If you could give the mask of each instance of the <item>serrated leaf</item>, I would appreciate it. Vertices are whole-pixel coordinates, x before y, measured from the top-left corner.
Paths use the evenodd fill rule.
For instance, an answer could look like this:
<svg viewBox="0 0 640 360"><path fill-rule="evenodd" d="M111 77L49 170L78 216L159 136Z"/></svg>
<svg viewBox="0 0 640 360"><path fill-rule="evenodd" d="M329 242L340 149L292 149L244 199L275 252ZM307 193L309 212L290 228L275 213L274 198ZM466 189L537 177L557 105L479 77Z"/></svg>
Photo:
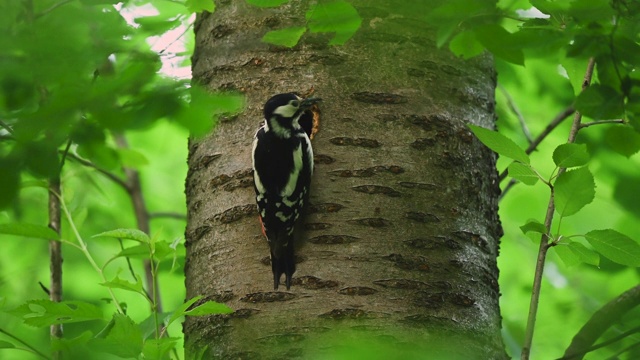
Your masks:
<svg viewBox="0 0 640 360"><path fill-rule="evenodd" d="M306 27L292 27L284 29L270 31L265 34L262 39L263 42L268 43L275 45L288 47L290 48L296 45L301 37L306 31Z"/></svg>
<svg viewBox="0 0 640 360"><path fill-rule="evenodd" d="M138 358L143 348L143 338L142 333L139 327L134 321L124 314L114 314L113 318L107 327L100 333L98 338L93 339L90 343L91 347L97 351L108 353L124 358Z"/></svg>
<svg viewBox="0 0 640 360"><path fill-rule="evenodd" d="M133 283L126 280L119 278L117 275L113 280L102 283L99 284L109 288L116 289L120 289L134 292L142 295L146 297L146 294L143 289L143 285L141 280L138 276L136 279L136 283Z"/></svg>
<svg viewBox="0 0 640 360"><path fill-rule="evenodd" d="M246 0L249 4L260 7L276 7L288 2L290 1L288 0Z"/></svg>
<svg viewBox="0 0 640 360"><path fill-rule="evenodd" d="M307 23L310 31L315 32L322 32L335 33L334 37L329 43L329 45L341 45L351 38L360 27L362 20L357 11L350 3L340 0L335 1L319 3L312 7L306 13Z"/></svg>
<svg viewBox="0 0 640 360"><path fill-rule="evenodd" d="M521 162L522 163L527 164L531 163L529 157L524 150L519 147L515 142L503 135L495 131L493 131L474 125L468 125L471 130L481 142L492 150L499 154Z"/></svg>
<svg viewBox="0 0 640 360"><path fill-rule="evenodd" d="M180 338L172 337L164 337L159 339L147 339L144 343L143 351L144 359L165 359L167 354L173 349L174 349Z"/></svg>
<svg viewBox="0 0 640 360"><path fill-rule="evenodd" d="M536 184L539 179L537 174L530 165L524 164L520 162L514 161L508 167L508 175L512 177L526 185L532 185Z"/></svg>
<svg viewBox="0 0 640 360"><path fill-rule="evenodd" d="M15 348L15 345L9 342L0 340L0 349L4 349Z"/></svg>
<svg viewBox="0 0 640 360"><path fill-rule="evenodd" d="M630 126L613 126L608 128L605 137L606 142L613 150L626 157L630 157L640 150L640 134Z"/></svg>
<svg viewBox="0 0 640 360"><path fill-rule="evenodd" d="M587 167L565 172L558 177L554 184L554 201L556 210L562 217L572 215L576 213L585 206L593 201L595 194L595 184L593 176Z"/></svg>
<svg viewBox="0 0 640 360"><path fill-rule="evenodd" d="M34 238L38 238L48 240L59 240L60 238L59 234L50 228L45 226L23 223L9 223L5 224L0 224L0 233L4 234L21 236Z"/></svg>
<svg viewBox="0 0 640 360"><path fill-rule="evenodd" d="M25 324L32 326L39 327L49 326L55 324L59 324L103 319L102 309L92 304L80 301L71 301L55 302L48 300L32 300L9 312L13 315L22 318Z"/></svg>
<svg viewBox="0 0 640 360"><path fill-rule="evenodd" d="M63 351L67 352L71 351L79 346L86 344L92 339L93 335L92 331L85 331L80 335L74 338L51 338L51 351Z"/></svg>
<svg viewBox="0 0 640 360"><path fill-rule="evenodd" d="M568 247L573 253L577 255L582 262L599 267L600 257L598 253L588 248L582 244L578 242L569 242Z"/></svg>
<svg viewBox="0 0 640 360"><path fill-rule="evenodd" d="M528 220L526 224L520 227L521 231L525 234L529 232L534 232L542 234L546 234L547 232L545 225L540 222L536 220L530 219L532 220Z"/></svg>
<svg viewBox="0 0 640 360"><path fill-rule="evenodd" d="M555 163L558 167L565 168L582 166L588 163L590 157L585 144L568 143L559 145L554 151L553 155L553 159Z"/></svg>
<svg viewBox="0 0 640 360"><path fill-rule="evenodd" d="M187 129L195 136L201 136L207 134L217 122L218 118L224 114L234 114L240 111L244 106L244 96L236 94L226 93L210 93L204 88L200 86L192 86L190 89L190 101L189 106L185 107L178 115L174 117L174 120Z"/></svg>
<svg viewBox="0 0 640 360"><path fill-rule="evenodd" d="M233 310L224 304L212 301L208 301L192 309L185 312L184 315L194 316L198 316L216 314L229 314L233 312Z"/></svg>
<svg viewBox="0 0 640 360"><path fill-rule="evenodd" d="M134 240L146 244L148 244L150 240L147 234L137 229L126 229L117 229L97 234L92 237L107 237Z"/></svg>
<svg viewBox="0 0 640 360"><path fill-rule="evenodd" d="M635 267L640 266L640 244L623 234L611 229L607 229L605 230L595 230L591 231L585 235L586 239L596 251L613 261L620 264Z"/></svg>
<svg viewBox="0 0 640 360"><path fill-rule="evenodd" d="M614 119L622 116L624 109L624 98L622 94L610 87L597 84L594 84L585 89L577 98L575 102L575 108L584 115L597 120L600 119Z"/></svg>
<svg viewBox="0 0 640 360"><path fill-rule="evenodd" d="M215 5L214 1L210 0L186 0L185 4L187 8L190 12L197 13L201 12L206 11L213 13L215 9Z"/></svg>

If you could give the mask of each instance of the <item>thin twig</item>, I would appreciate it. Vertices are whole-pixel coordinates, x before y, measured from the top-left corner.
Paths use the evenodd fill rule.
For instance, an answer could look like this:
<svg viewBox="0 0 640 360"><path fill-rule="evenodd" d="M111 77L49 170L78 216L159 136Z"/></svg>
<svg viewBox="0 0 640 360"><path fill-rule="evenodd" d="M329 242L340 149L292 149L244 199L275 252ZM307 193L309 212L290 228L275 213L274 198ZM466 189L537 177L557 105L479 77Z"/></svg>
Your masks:
<svg viewBox="0 0 640 360"><path fill-rule="evenodd" d="M612 338L592 346L578 353L574 353L570 355L566 355L560 358L555 360L568 360L572 359L581 358L588 353L599 349L607 346L624 339L629 336L635 333L640 332L640 326L639 326L632 329L622 333Z"/></svg>
<svg viewBox="0 0 640 360"><path fill-rule="evenodd" d="M514 114L517 118L519 122L526 139L530 145L533 141L531 133L527 125L523 115L519 109L517 105L506 89L500 84L498 84L498 88L503 94L507 100L507 104L509 108Z"/></svg>
<svg viewBox="0 0 640 360"><path fill-rule="evenodd" d="M561 359L581 359L587 353L610 344L634 332L640 331L640 327L631 330L615 338L609 340L597 345L593 346L595 342L602 334L631 310L640 304L640 285L637 285L607 303L594 313L573 338L571 343Z"/></svg>
<svg viewBox="0 0 640 360"><path fill-rule="evenodd" d="M106 170L102 169L90 161L83 159L78 156L74 154L69 152L67 155L67 157L85 166L93 168L120 186L126 191L129 192L129 186L126 182L116 175Z"/></svg>
<svg viewBox="0 0 640 360"><path fill-rule="evenodd" d="M62 264L63 260L61 243L56 240L49 240L49 246L50 268L50 280L49 297L52 302L62 302ZM49 180L49 193L48 205L49 227L59 235L61 228L61 217L60 200L56 194L60 194L61 190L60 178L59 173ZM62 338L63 334L63 329L62 324L52 324L50 327L50 334L52 338ZM53 359L60 359L62 354L58 351L53 352Z"/></svg>
<svg viewBox="0 0 640 360"><path fill-rule="evenodd" d="M62 6L66 4L75 1L73 0L63 0L60 2L55 4L39 13L35 15L35 19L37 19L51 12L57 8Z"/></svg>
<svg viewBox="0 0 640 360"><path fill-rule="evenodd" d="M558 114L535 139L531 142L529 146L525 151L528 154L530 154L537 149L537 146L556 128L568 117L575 112L575 108L573 106L569 106ZM500 174L499 178L500 182L506 178L507 174L507 170L506 169Z"/></svg>
<svg viewBox="0 0 640 360"><path fill-rule="evenodd" d="M4 334L10 338L18 342L24 346L30 351L35 354L36 354L45 359L50 359L47 355L41 352L21 339L14 335L0 328L0 333Z"/></svg>
<svg viewBox="0 0 640 360"><path fill-rule="evenodd" d="M539 301L542 278L547 253L549 248L553 246L548 235L550 231L555 209L553 187L551 186L551 192L544 223L547 233L542 235L540 241L540 245L537 260L529 311L525 333L525 338L521 356L521 360L528 360L530 355ZM582 117L581 113L576 110L568 138L567 143L574 143L579 130ZM590 57L582 86L582 92L586 89L591 82L595 65L595 59ZM560 168L558 172L558 176L565 172L567 168Z"/></svg>
<svg viewBox="0 0 640 360"><path fill-rule="evenodd" d="M127 191L130 197L134 209L134 213L136 217L138 229L148 234L150 233L150 220L142 190L139 174L136 170L125 167L123 169L127 178ZM144 260L145 275L147 290L152 292L153 296L153 302L156 308L152 311L162 312L162 305L159 291L153 291L159 288L157 280L153 273L154 265L151 260ZM128 148L128 144L123 134L114 134L114 139L117 145L121 148Z"/></svg>
<svg viewBox="0 0 640 360"><path fill-rule="evenodd" d="M4 128L8 133L13 134L13 130L10 125L9 125L2 120L0 120L0 127Z"/></svg>
<svg viewBox="0 0 640 360"><path fill-rule="evenodd" d="M585 123L582 123L580 127L581 129L596 125L607 124L623 124L626 122L622 119L612 119L610 120L602 120Z"/></svg>

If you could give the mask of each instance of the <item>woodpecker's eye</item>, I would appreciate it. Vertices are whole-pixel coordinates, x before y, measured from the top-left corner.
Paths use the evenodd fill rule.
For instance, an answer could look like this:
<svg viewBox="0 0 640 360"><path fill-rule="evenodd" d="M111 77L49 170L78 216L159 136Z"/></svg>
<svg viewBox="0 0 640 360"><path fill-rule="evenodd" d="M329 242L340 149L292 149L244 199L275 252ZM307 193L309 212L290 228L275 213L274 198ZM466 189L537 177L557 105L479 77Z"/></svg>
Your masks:
<svg viewBox="0 0 640 360"><path fill-rule="evenodd" d="M291 100L289 104L295 107L299 107L300 103L298 100Z"/></svg>

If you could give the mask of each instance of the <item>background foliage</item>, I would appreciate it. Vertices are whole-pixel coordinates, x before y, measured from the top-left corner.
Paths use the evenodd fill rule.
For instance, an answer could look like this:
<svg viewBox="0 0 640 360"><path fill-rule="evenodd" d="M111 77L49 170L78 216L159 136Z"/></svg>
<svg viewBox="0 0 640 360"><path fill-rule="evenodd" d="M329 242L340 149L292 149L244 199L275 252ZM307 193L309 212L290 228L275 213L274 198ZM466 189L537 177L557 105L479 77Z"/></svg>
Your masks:
<svg viewBox="0 0 640 360"><path fill-rule="evenodd" d="M213 124L212 114L235 111L242 105L238 97L211 97L201 90L159 75L160 57L150 49L148 39L186 23L192 11L215 11L210 0L131 0L117 6L120 10L151 3L159 14L136 19L134 26L127 23L109 0L29 0L0 2L0 27L6 36L0 37L0 200L0 224L30 223L44 226L47 222L47 179L57 175L61 157L66 159L61 175L64 202L96 262L102 265L122 250L115 239L91 236L114 229L137 227L129 194L102 173L106 171L124 180L123 165L139 170L148 211L185 214L183 185L186 172L186 136L206 133ZM575 141L586 146L589 160L587 166L595 181L595 196L574 215L555 222L551 231L566 235L585 234L595 229L614 229L637 242L640 238L640 154L639 116L640 6L637 1L453 0L428 3L398 2L397 11L420 16L438 27L438 44L461 56L472 57L488 49L495 55L500 87L496 93L499 131L523 149L529 147L528 132L534 137L543 132L554 117L574 105L587 117L582 122L614 119L623 121L583 128ZM606 257L574 257L551 250L544 276L532 357L542 359L560 357L579 328L604 304L638 283L638 268L619 264ZM504 338L510 355L518 356L522 346L540 235L519 229L532 219L543 222L550 190L539 180L533 186L516 185L501 199L500 212L505 232L499 259ZM3 235L0 262L0 355L9 358L41 358L13 347L25 349L17 337L44 354L52 352L47 328L26 326L18 309L29 300L48 298L39 283L48 287L47 242L33 237ZM88 343L107 327L144 332L138 339L154 332L148 302L136 292L114 289L119 302L126 303L126 316L111 317L115 310L100 277L77 248L64 246L64 298L101 307L101 319L65 324L65 337ZM307 23L266 33L262 41L293 47L307 31L336 33L330 42L336 46L347 41L362 24L356 10L346 1L322 1L307 13ZM160 317L166 320L185 301L180 246L185 219L175 218L151 218L151 238L178 245L159 267L160 291L167 314ZM570 117L553 130L527 158L544 180L555 171L554 149L568 140ZM636 329L623 339L592 354L604 359L624 350L623 356L640 358L632 346L639 343L640 310L635 309L605 334L605 338ZM136 284L123 257L106 267L106 279L117 277ZM597 61L592 87L582 93L582 80L590 57ZM247 0L255 6L281 6L282 0ZM61 238L75 242L69 223L63 221ZM513 160L501 155L498 164L499 172L508 167ZM167 329L171 337L180 337L179 320ZM142 258L132 258L132 267L142 276ZM119 146L114 138L125 133L130 147ZM37 302L26 307L38 314ZM127 247L136 246L132 240L124 240ZM591 243L576 239L589 250ZM94 341L93 348L108 347ZM112 341L120 335L112 331Z"/></svg>

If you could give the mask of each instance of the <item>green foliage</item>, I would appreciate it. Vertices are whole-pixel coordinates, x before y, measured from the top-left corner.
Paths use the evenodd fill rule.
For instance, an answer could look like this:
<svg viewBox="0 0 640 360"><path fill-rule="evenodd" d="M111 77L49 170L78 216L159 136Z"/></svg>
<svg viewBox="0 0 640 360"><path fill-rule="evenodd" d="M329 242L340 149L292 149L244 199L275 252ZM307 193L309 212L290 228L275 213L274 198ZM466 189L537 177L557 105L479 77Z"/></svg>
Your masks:
<svg viewBox="0 0 640 360"><path fill-rule="evenodd" d="M590 157L587 151L587 146L583 144L568 143L559 145L553 152L553 160L557 167L562 168L578 167L586 165L589 161Z"/></svg>
<svg viewBox="0 0 640 360"><path fill-rule="evenodd" d="M586 240L599 252L611 260L621 264L635 267L640 266L640 245L635 241L623 234L611 229L604 230L595 230L591 231L585 235Z"/></svg>
<svg viewBox="0 0 640 360"><path fill-rule="evenodd" d="M360 27L362 20L357 11L349 2L341 0L334 0L336 1L321 2L312 6L306 13L306 26L296 26L283 29L269 31L263 36L262 41L274 45L288 47L293 47L298 44L301 37L306 33L307 29L313 33L335 33L334 37L329 41L329 45L343 45L353 36ZM274 7L286 2L281 0L247 0L250 4L262 7Z"/></svg>
<svg viewBox="0 0 640 360"><path fill-rule="evenodd" d="M48 227L33 224L17 223L10 223L6 224L0 224L0 233L4 234L24 236L24 237L45 239L46 240L56 240L60 239L59 234Z"/></svg>
<svg viewBox="0 0 640 360"><path fill-rule="evenodd" d="M556 180L554 186L554 198L556 210L562 217L568 216L576 214L579 210L593 201L595 194L595 184L593 176L588 168L584 167L576 170L564 172Z"/></svg>
<svg viewBox="0 0 640 360"><path fill-rule="evenodd" d="M493 131L477 126L469 124L469 127L480 141L492 150L501 155L521 162L525 164L530 164L529 156L517 145L512 140L497 132Z"/></svg>
<svg viewBox="0 0 640 360"><path fill-rule="evenodd" d="M48 300L32 300L9 312L13 315L22 318L25 324L32 326L41 327L57 324L98 320L103 319L103 314L100 308L92 304L79 301L71 301L55 302Z"/></svg>

